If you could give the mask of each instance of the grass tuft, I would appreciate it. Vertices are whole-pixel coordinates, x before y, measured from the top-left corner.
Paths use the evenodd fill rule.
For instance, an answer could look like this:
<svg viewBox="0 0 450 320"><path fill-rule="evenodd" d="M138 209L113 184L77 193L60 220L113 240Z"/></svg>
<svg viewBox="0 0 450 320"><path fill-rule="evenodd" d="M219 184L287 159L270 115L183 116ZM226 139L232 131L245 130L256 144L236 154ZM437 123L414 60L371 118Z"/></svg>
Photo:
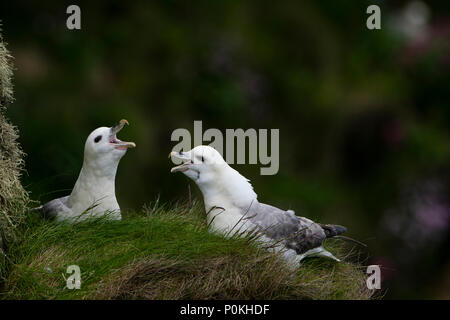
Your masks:
<svg viewBox="0 0 450 320"><path fill-rule="evenodd" d="M23 227L21 239L13 243L9 250L9 260L5 265L9 272L0 297L4 299L368 299L371 295L365 284L365 275L358 264L347 262L338 263L317 258L304 261L302 267L295 272L288 268L277 255L257 247L251 240L235 238L227 239L207 231L203 209L197 203L193 208L183 205L156 205L140 212L129 214L121 221L108 221L102 218L90 219L74 225L60 225L30 217ZM66 289L66 268L70 265L78 265L81 270L81 290ZM344 253L353 255L348 247L343 247L342 241L327 241L326 247L338 253L339 258L349 259Z"/></svg>
<svg viewBox="0 0 450 320"><path fill-rule="evenodd" d="M20 177L24 164L23 159L24 155L17 141L18 137L18 130L7 119L4 114L8 103L13 100L12 93L13 91L11 82L12 72L11 57L3 42L0 33L0 174L0 264L6 259L5 251L6 247L14 238L16 234L16 228L22 218L28 204L28 195L20 183ZM3 269L0 269L0 284L5 275Z"/></svg>

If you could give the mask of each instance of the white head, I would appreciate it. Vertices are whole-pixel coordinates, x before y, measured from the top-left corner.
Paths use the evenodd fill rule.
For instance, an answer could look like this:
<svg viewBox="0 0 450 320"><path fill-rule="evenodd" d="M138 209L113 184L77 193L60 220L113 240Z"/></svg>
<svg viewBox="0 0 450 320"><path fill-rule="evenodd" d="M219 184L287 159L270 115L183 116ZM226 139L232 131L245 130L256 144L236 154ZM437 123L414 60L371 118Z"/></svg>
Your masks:
<svg viewBox="0 0 450 320"><path fill-rule="evenodd" d="M172 168L170 172L181 172L194 181L199 187L204 195L213 193L233 199L233 201L240 202L245 199L245 203L249 198L256 199L256 195L248 179L245 178L227 164L220 153L211 146L198 146L187 152L171 152L169 157L183 161L181 165Z"/></svg>
<svg viewBox="0 0 450 320"><path fill-rule="evenodd" d="M100 127L91 132L86 141L84 152L84 165L95 168L96 170L103 171L103 169L108 170L112 167L117 167L118 162L126 152L128 148L132 148L136 146L134 142L125 142L118 139L116 134L129 122L123 119L117 124L110 128L106 127Z"/></svg>
<svg viewBox="0 0 450 320"><path fill-rule="evenodd" d="M182 172L197 183L206 182L218 174L228 165L217 150L209 146L198 146L190 151L184 152L171 152L169 156L173 159L177 159L183 161L182 164L171 169L171 172Z"/></svg>

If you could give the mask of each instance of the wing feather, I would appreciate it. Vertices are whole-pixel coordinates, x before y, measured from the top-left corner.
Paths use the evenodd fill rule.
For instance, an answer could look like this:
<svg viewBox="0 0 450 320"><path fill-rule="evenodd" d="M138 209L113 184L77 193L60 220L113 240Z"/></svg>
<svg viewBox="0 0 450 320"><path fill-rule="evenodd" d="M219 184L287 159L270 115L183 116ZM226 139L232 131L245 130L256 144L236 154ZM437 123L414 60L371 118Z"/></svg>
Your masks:
<svg viewBox="0 0 450 320"><path fill-rule="evenodd" d="M294 211L290 210L285 211L270 205L257 202L248 210L248 219L259 227L262 232L268 237L275 240L284 242L287 248L295 250L297 254L301 254L309 250L320 246L326 237L324 230L316 223L306 218L296 216Z"/></svg>
<svg viewBox="0 0 450 320"><path fill-rule="evenodd" d="M50 201L43 205L42 212L43 212L43 216L46 218L54 219L55 218L59 215L63 213L71 212L70 208L67 205L68 200L69 196L65 196L65 197L55 199Z"/></svg>

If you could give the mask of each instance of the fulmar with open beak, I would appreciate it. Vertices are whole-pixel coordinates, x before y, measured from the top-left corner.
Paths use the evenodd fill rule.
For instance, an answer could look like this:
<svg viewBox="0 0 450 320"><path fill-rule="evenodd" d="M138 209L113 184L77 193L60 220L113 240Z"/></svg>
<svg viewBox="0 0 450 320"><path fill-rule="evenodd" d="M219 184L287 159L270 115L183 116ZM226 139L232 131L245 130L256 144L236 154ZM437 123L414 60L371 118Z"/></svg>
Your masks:
<svg viewBox="0 0 450 320"><path fill-rule="evenodd" d="M170 172L181 172L195 182L202 192L209 229L214 232L228 236L235 234L242 236L256 231L259 235L258 240L270 244L270 248L276 251L282 252L283 257L296 268L304 258L314 256L325 257L341 261L321 246L325 239L338 236L346 231L345 227L338 225L317 223L305 217L297 216L293 210L283 210L276 207L259 202L257 196L249 180L227 164L220 153L210 146L198 146L187 152L171 152L169 156L173 162L182 162L181 164L172 168Z"/></svg>
<svg viewBox="0 0 450 320"><path fill-rule="evenodd" d="M120 208L115 195L115 179L118 166L120 160L125 154L128 148L133 148L136 146L134 142L128 142L122 141L117 138L117 133L129 122L124 119L112 127L100 127L91 132L85 143L84 152L84 161L80 174L70 195L53 200L34 210L42 211L45 217L53 218L59 221L69 221L82 220L88 217L106 215L110 218L116 220L121 220Z"/></svg>

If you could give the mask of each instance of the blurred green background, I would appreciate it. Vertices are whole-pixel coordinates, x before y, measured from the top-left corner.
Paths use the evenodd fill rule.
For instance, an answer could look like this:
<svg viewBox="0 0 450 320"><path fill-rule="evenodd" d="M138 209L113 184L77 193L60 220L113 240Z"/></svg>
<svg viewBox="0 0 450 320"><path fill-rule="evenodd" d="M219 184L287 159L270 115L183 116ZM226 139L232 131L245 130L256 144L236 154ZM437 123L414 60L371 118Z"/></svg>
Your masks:
<svg viewBox="0 0 450 320"><path fill-rule="evenodd" d="M450 298L450 200L450 93L450 26L448 1L246 1L73 1L50 0L44 2L15 0L1 2L0 15L4 37L15 60L15 100L7 114L20 129L22 146L27 154L24 184L33 199L44 202L69 193L81 168L85 138L95 127L112 125L124 117L131 123L118 137L138 144L121 161L117 178L117 196L123 210L138 210L160 196L162 202L187 198L188 179L181 174L171 175L167 155L176 143L170 141L172 131L178 128L193 130L193 120L203 120L203 128L255 128L280 129L280 170L276 176L260 176L260 165L233 165L251 180L261 201L285 208L319 221L346 225L350 236L368 244L369 264L382 264L382 288L386 298ZM66 7L77 3L81 8L82 30L72 32L66 28ZM382 30L366 29L367 6L375 3L381 7ZM192 186L193 197L201 198L197 188Z"/></svg>

